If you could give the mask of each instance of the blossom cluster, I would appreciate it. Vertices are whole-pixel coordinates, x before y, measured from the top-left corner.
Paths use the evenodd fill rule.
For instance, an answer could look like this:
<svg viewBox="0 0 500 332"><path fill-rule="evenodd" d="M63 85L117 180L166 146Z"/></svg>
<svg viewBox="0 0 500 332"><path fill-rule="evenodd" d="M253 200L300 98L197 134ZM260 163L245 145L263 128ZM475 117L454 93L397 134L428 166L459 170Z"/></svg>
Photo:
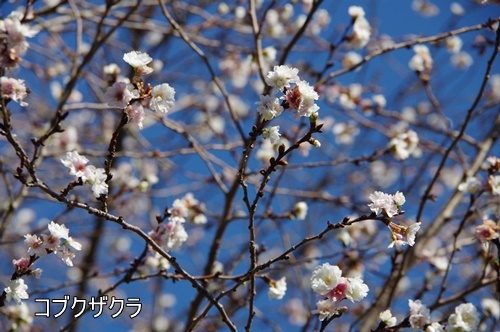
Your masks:
<svg viewBox="0 0 500 332"><path fill-rule="evenodd" d="M324 263L323 265L319 266L314 270L310 279L311 289L322 298L317 303L317 309L313 310L313 313L318 314L321 321L336 314L340 314L341 312L345 312L346 308L339 306L342 300L347 299L353 302L360 301L368 295L369 288L360 277L348 278L342 276L342 270L337 266L333 266L328 263Z"/></svg>
<svg viewBox="0 0 500 332"><path fill-rule="evenodd" d="M368 205L371 211L378 215L382 213L391 218L396 215L400 214L401 210L400 211L401 206L405 203L406 199L405 200L404 194L398 191L393 195L384 193L379 191L376 191L370 195L369 199L373 202Z"/></svg>
<svg viewBox="0 0 500 332"><path fill-rule="evenodd" d="M28 96L28 92L24 82L24 80L12 78L7 77L3 76L0 78L1 92L1 97L5 99L7 98L13 101L18 103L22 106L28 106L28 103L23 100Z"/></svg>
<svg viewBox="0 0 500 332"><path fill-rule="evenodd" d="M0 21L0 39L5 41L5 46L2 44L0 63L2 67L16 67L19 62L22 61L21 56L25 54L30 44L26 40L26 38L32 38L38 33L37 29L33 28L26 24L21 23L24 14L18 11L13 11L4 19Z"/></svg>
<svg viewBox="0 0 500 332"><path fill-rule="evenodd" d="M354 22L353 25L353 34L348 37L349 45L353 48L359 49L365 47L368 43L371 36L371 27L369 23L365 17L365 12L363 8L358 6L351 6L348 10L349 15L351 16Z"/></svg>
<svg viewBox="0 0 500 332"><path fill-rule="evenodd" d="M106 182L107 176L103 168L97 168L92 165L86 165L89 160L85 156L81 156L76 150L71 152L67 152L65 159L61 159L61 163L68 168L71 175L74 175L77 181L80 177L84 184L85 183L90 185L95 196L97 197L108 192L108 185Z"/></svg>
<svg viewBox="0 0 500 332"><path fill-rule="evenodd" d="M282 113L284 108L294 110L298 116L304 116L309 117L316 112L319 108L314 101L319 99L319 95L309 83L299 78L298 74L299 70L285 65L275 66L272 71L268 72L266 79L266 83L273 88L273 93L282 92L284 95L279 99L269 95L261 96L258 105L258 110L266 120L270 120L278 116ZM281 104L280 99L283 101Z"/></svg>
<svg viewBox="0 0 500 332"><path fill-rule="evenodd" d="M258 104L257 110L262 116L264 120L269 121L281 115L285 109L295 112L297 116L302 116L309 117L317 112L319 109L315 102L319 97L318 93L315 91L314 87L310 86L308 82L301 80L298 75L299 69L282 65L278 66L274 66L273 70L268 72L266 79L266 83L273 88L273 95L261 95ZM280 138L279 126L274 126L263 129L263 138L269 138L273 144ZM280 98L273 96L278 92L284 93Z"/></svg>
<svg viewBox="0 0 500 332"><path fill-rule="evenodd" d="M429 72L432 68L433 64L433 60L429 50L427 46L423 45L415 45L413 48L415 55L410 59L409 66L411 70L418 72L422 72L426 71Z"/></svg>
<svg viewBox="0 0 500 332"><path fill-rule="evenodd" d="M155 241L159 245L166 251L170 251L179 248L188 238L188 234L185 229L184 225L187 220L195 224L203 224L207 222L207 218L203 213L204 205L199 203L191 193L187 193L183 198L174 200L172 207L168 211L168 222L162 222L153 230L148 233Z"/></svg>
<svg viewBox="0 0 500 332"><path fill-rule="evenodd" d="M21 304L21 300L29 298L28 294L26 291L28 287L20 276L29 275L33 275L38 279L43 271L39 268L33 270L33 264L37 258L46 256L49 253L57 254L67 266L73 266L73 260L75 255L71 248L78 250L82 250L82 245L76 240L69 236L69 229L63 224L58 224L52 221L48 226L49 234L42 234L41 238L36 235L26 234L24 244L28 247L26 256L13 260L13 264L16 270L16 278L8 281L4 290L7 302L14 301L18 304Z"/></svg>
<svg viewBox="0 0 500 332"><path fill-rule="evenodd" d="M479 324L479 315L475 306L471 303L464 303L455 307L454 313L450 315L447 321L447 325L436 321L432 322L431 315L429 308L419 300L414 301L410 299L408 302L409 306L409 313L408 320L413 331L414 330L419 330L427 332L442 332L446 331L451 332L477 331ZM383 325L387 327L394 327L397 323L397 318L393 316L389 309L382 312L379 316L379 318Z"/></svg>
<svg viewBox="0 0 500 332"><path fill-rule="evenodd" d="M204 208L204 204L199 202L199 200L195 199L193 194L189 192L190 193L186 193L184 197L180 199L175 199L171 207L168 211L171 215L171 217L181 218L186 219L190 222L194 224L204 224L207 222L207 218L203 213Z"/></svg>
<svg viewBox="0 0 500 332"><path fill-rule="evenodd" d="M133 67L135 72L134 82L130 83L125 78L115 82L107 90L104 96L109 106L111 107L123 109L129 120L134 122L138 125L139 129L143 129L143 122L145 118L145 113L144 106L161 113L166 113L173 108L175 99L175 89L166 83L160 84L153 87L144 88L141 76L153 73L153 69L147 65L153 60L147 53L136 51L132 51L123 55L123 60ZM109 65L105 67L105 71L108 75L115 76L119 71L118 66L113 66Z"/></svg>
<svg viewBox="0 0 500 332"><path fill-rule="evenodd" d="M373 202L368 205L371 211L377 215L382 214L389 218L402 214L401 207L405 202L406 200L402 192L397 191L394 195L376 191L368 197ZM391 232L392 242L387 246L391 249L394 245L398 248L405 245L414 246L416 234L420 228L421 224L420 222L415 223L407 227L388 221L387 226Z"/></svg>
<svg viewBox="0 0 500 332"><path fill-rule="evenodd" d="M407 159L411 155L415 156L419 156L421 152L419 148L418 149L419 138L416 132L412 130L408 130L407 132L401 133L391 139L388 146L394 154L395 158L399 160L403 160Z"/></svg>
<svg viewBox="0 0 500 332"><path fill-rule="evenodd" d="M457 35L446 38L445 43L446 48L452 55L450 59L452 64L459 69L465 69L472 65L473 61L472 57L466 52L462 50L463 40Z"/></svg>
<svg viewBox="0 0 500 332"><path fill-rule="evenodd" d="M416 330L420 330L428 332L441 332L446 331L450 332L469 331L477 331L479 324L479 318L478 311L472 303L464 303L459 305L455 308L454 313L449 316L446 327L438 322L432 322L430 311L419 299L414 301L410 299L408 302L410 311L409 318L409 322L412 329ZM387 324L390 322L382 320L382 315L381 320L388 326L395 326L395 319L391 321L392 325Z"/></svg>

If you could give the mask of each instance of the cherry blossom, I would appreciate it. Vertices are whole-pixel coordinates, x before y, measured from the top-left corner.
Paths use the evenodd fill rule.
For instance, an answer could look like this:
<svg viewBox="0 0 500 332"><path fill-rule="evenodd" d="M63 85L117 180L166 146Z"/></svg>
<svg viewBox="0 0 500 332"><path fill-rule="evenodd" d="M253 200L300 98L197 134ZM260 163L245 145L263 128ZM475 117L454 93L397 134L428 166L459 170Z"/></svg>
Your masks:
<svg viewBox="0 0 500 332"><path fill-rule="evenodd" d="M284 108L280 104L280 102L278 98L268 95L260 95L260 101L257 103L258 105L257 111L261 114L265 120L270 120L278 116L283 112Z"/></svg>
<svg viewBox="0 0 500 332"><path fill-rule="evenodd" d="M351 6L348 10L349 15L353 17L354 22L353 27L353 34L349 38L349 45L352 47L357 49L365 47L368 43L370 39L371 35L371 27L369 23L365 17L365 13L362 7L355 6Z"/></svg>
<svg viewBox="0 0 500 332"><path fill-rule="evenodd" d="M397 137L392 138L388 144L388 147L391 148L393 152L396 159L400 160L404 160L408 158L413 155L414 156L419 156L420 152L418 148L419 138L416 132L412 130L408 130L407 132L401 133L396 136Z"/></svg>
<svg viewBox="0 0 500 332"><path fill-rule="evenodd" d="M342 270L337 266L333 266L328 263L324 263L323 265L316 267L311 276L310 281L312 290L319 295L323 295L326 299L322 298L317 303L317 309L311 312L319 314L319 319L322 320L335 314L345 311L347 308L339 306L342 300L347 299L353 302L358 302L367 296L369 289L360 277L348 278L342 277Z"/></svg>
<svg viewBox="0 0 500 332"><path fill-rule="evenodd" d="M429 49L424 45L415 45L413 48L415 55L411 59L409 63L410 69L420 72L427 71L431 71L433 64L433 60L430 53Z"/></svg>
<svg viewBox="0 0 500 332"><path fill-rule="evenodd" d="M279 139L281 135L279 132L279 130L280 126L271 126L273 127L264 128L263 131L262 135L264 139L265 139L269 138L273 144Z"/></svg>
<svg viewBox="0 0 500 332"><path fill-rule="evenodd" d="M25 80L20 80L3 76L0 77L1 93L1 98L8 98L18 103L22 106L28 106L28 103L24 101L28 94L24 81Z"/></svg>
<svg viewBox="0 0 500 332"><path fill-rule="evenodd" d="M300 71L296 68L292 68L284 65L274 66L273 71L270 71L267 76L266 81L267 84L272 87L276 90L282 91L286 86L286 88L290 87L290 83L295 83L299 81L298 72Z"/></svg>
<svg viewBox="0 0 500 332"><path fill-rule="evenodd" d="M127 114L129 121L133 121L134 122L138 125L139 129L143 129L143 123L145 116L145 112L142 106L139 102L135 102L130 105L126 107L125 112Z"/></svg>
<svg viewBox="0 0 500 332"><path fill-rule="evenodd" d="M288 90L283 98L288 104L290 108L295 109L298 116L304 116L308 117L315 113L319 108L314 102L320 97L311 85L305 81L300 81L296 83L294 88Z"/></svg>
<svg viewBox="0 0 500 332"><path fill-rule="evenodd" d="M373 202L368 205L371 211L378 215L384 213L390 218L398 214L400 206L404 204L405 200L404 195L400 192L398 192L394 195L387 194L379 191L375 191L375 192L368 197Z"/></svg>
<svg viewBox="0 0 500 332"><path fill-rule="evenodd" d="M477 331L479 323L479 314L475 306L471 303L465 303L461 304L455 308L455 313L451 314L448 319L448 324L447 331L451 332L472 331Z"/></svg>
<svg viewBox="0 0 500 332"><path fill-rule="evenodd" d="M139 92L135 89L133 85L122 82L115 82L112 86L108 88L104 96L110 107L122 108L123 109L127 107L132 99L139 98Z"/></svg>
<svg viewBox="0 0 500 332"><path fill-rule="evenodd" d="M6 301L9 302L14 301L19 305L21 304L23 299L28 299L29 297L28 293L25 291L29 288L28 287L24 282L25 281L21 278L17 278L19 279L10 280L6 283L6 287L4 290L6 294Z"/></svg>
<svg viewBox="0 0 500 332"><path fill-rule="evenodd" d="M471 176L466 178L466 180L458 185L458 190L464 192L471 194L475 194L479 192L482 188L481 181L475 177Z"/></svg>
<svg viewBox="0 0 500 332"><path fill-rule="evenodd" d="M496 239L500 237L500 227L497 223L490 219L485 219L482 224L476 227L475 233L475 237L482 242L485 242Z"/></svg>
<svg viewBox="0 0 500 332"><path fill-rule="evenodd" d="M409 319L412 329L424 329L424 326L430 323L430 310L419 300L414 301L410 299L409 302L410 314Z"/></svg>
<svg viewBox="0 0 500 332"><path fill-rule="evenodd" d="M132 51L123 55L123 60L136 69L138 75L144 75L149 74L154 71L152 68L147 66L153 59L145 52L136 51Z"/></svg>
<svg viewBox="0 0 500 332"><path fill-rule="evenodd" d="M151 98L149 107L152 109L161 113L166 113L172 109L174 105L175 88L174 90L169 84L165 83L154 87L151 93Z"/></svg>
<svg viewBox="0 0 500 332"><path fill-rule="evenodd" d="M397 318L393 316L389 308L386 310L380 313L379 318L380 320L385 326L390 327L395 326L397 323Z"/></svg>
<svg viewBox="0 0 500 332"><path fill-rule="evenodd" d="M66 158L61 160L61 161L65 167L69 168L70 174L75 176L77 178L82 178L85 182L86 178L86 165L89 160L85 156L81 156L77 151L66 152Z"/></svg>
<svg viewBox="0 0 500 332"><path fill-rule="evenodd" d="M269 284L268 297L274 299L278 299L278 300L283 298L286 292L287 288L286 277L282 277L282 278L276 281L275 280L271 280Z"/></svg>

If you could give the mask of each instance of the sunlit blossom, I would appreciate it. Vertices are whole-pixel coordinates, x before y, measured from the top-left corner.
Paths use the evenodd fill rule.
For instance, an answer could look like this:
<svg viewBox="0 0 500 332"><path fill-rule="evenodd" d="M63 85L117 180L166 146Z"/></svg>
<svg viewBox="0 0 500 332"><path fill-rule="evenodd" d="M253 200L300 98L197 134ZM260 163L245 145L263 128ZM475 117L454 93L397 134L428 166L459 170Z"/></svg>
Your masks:
<svg viewBox="0 0 500 332"><path fill-rule="evenodd" d="M28 94L24 81L25 80L14 79L16 78L10 78L3 76L0 77L1 93L1 98L8 98L18 103L22 106L28 106L28 103L24 101Z"/></svg>
<svg viewBox="0 0 500 332"><path fill-rule="evenodd" d="M262 137L265 139L269 138L273 144L279 139L281 135L279 132L279 130L280 126L271 126L273 127L268 127L263 129Z"/></svg>
<svg viewBox="0 0 500 332"><path fill-rule="evenodd" d="M267 74L266 83L277 90L283 90L284 87L289 88L291 83L296 83L299 79L298 74L299 70L296 68L292 68L285 65L281 65L279 66L274 66L273 71L271 71Z"/></svg>
<svg viewBox="0 0 500 332"><path fill-rule="evenodd" d="M161 113L166 113L172 109L174 105L175 89L168 84L164 83L154 87L151 94L150 108Z"/></svg>
<svg viewBox="0 0 500 332"><path fill-rule="evenodd" d="M455 313L449 316L448 320L448 324L447 331L450 332L477 331L479 323L479 314L475 306L471 303L463 303L455 308Z"/></svg>
<svg viewBox="0 0 500 332"><path fill-rule="evenodd" d="M8 302L14 301L19 305L21 304L23 299L28 299L29 297L28 293L27 292L28 286L26 285L25 284L23 279L19 278L18 279L10 280L6 283L6 288L4 288L4 292L6 293L6 298L4 299Z"/></svg>

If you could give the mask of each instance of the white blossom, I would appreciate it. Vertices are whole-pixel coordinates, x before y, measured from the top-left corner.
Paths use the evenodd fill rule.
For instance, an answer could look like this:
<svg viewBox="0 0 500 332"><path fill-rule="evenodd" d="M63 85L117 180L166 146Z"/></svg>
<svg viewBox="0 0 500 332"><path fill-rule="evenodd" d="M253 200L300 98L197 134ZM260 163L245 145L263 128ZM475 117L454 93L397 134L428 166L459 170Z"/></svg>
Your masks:
<svg viewBox="0 0 500 332"><path fill-rule="evenodd" d="M26 53L29 45L25 38L34 37L38 32L38 30L31 28L29 25L20 23L22 18L23 18L24 14L18 11L13 11L8 17L3 20L0 20L0 34L5 40L5 49L3 58L0 64L7 67L16 67L18 62L23 60L19 57Z"/></svg>
<svg viewBox="0 0 500 332"><path fill-rule="evenodd" d="M270 281L268 293L268 297L271 298L278 299L278 300L283 298L286 292L287 288L286 277L282 277L282 278L276 281L272 280Z"/></svg>
<svg viewBox="0 0 500 332"><path fill-rule="evenodd" d="M379 318L385 325L385 326L390 327L395 326L397 323L397 318L393 316L389 308L386 310L380 313Z"/></svg>
<svg viewBox="0 0 500 332"><path fill-rule="evenodd" d="M123 55L123 60L136 69L138 75L145 75L150 73L154 70L152 68L147 66L153 59L145 52L136 51L132 51Z"/></svg>
<svg viewBox="0 0 500 332"><path fill-rule="evenodd" d="M349 45L352 47L357 49L362 48L368 44L371 34L371 27L369 23L365 17L365 13L362 7L356 6L351 6L348 10L349 15L353 17L354 21L353 28L353 34L349 36Z"/></svg>
<svg viewBox="0 0 500 332"><path fill-rule="evenodd" d="M126 113L129 120L134 122L138 125L139 129L143 129L143 123L145 116L145 112L142 106L139 102L135 102L125 108L125 113Z"/></svg>
<svg viewBox="0 0 500 332"><path fill-rule="evenodd" d="M71 237L69 235L69 229L64 225L58 224L52 221L51 221L48 226L49 231L52 236L60 239L64 239L68 245L69 244L72 247L77 250L81 250L82 249L82 245Z"/></svg>
<svg viewBox="0 0 500 332"><path fill-rule="evenodd" d="M311 287L313 291L320 295L323 295L327 299L320 299L317 303L317 309L312 311L312 313L319 313L319 319L322 320L336 313L340 310L339 306L342 300L347 299L353 302L359 301L367 296L369 289L360 277L348 278L342 277L342 272L338 266L333 266L327 263L325 263L314 270L311 277Z"/></svg>
<svg viewBox="0 0 500 332"><path fill-rule="evenodd" d="M421 223L419 222L414 224L413 224L408 227L406 232L407 240L409 246L414 246L415 244L416 233L418 232L421 226Z"/></svg>
<svg viewBox="0 0 500 332"><path fill-rule="evenodd" d="M447 332L472 332L477 330L479 323L479 315L477 310L472 303L465 303L461 304L455 308L455 313L450 315L448 321L448 325Z"/></svg>
<svg viewBox="0 0 500 332"><path fill-rule="evenodd" d="M84 156L79 155L77 151L66 152L66 158L61 160L61 161L65 167L69 168L70 174L73 175L77 178L81 177L84 182L85 180L85 175L86 165L89 160Z"/></svg>
<svg viewBox="0 0 500 332"><path fill-rule="evenodd" d="M368 205L371 211L378 215L383 212L390 218L399 213L399 209L397 203L396 205L395 196L378 191L373 192L368 198L373 202ZM404 197L402 193L396 195L399 202L404 202Z"/></svg>
<svg viewBox="0 0 500 332"><path fill-rule="evenodd" d="M311 287L313 291L321 295L324 295L337 286L340 280L342 272L338 266L333 266L328 263L324 263L323 265L319 266L314 270L310 279L311 283Z"/></svg>
<svg viewBox="0 0 500 332"><path fill-rule="evenodd" d="M444 328L440 323L436 322L432 322L431 324L426 327L425 332L444 332Z"/></svg>
<svg viewBox="0 0 500 332"><path fill-rule="evenodd" d="M478 193L481 189L482 188L481 181L475 177L471 176L472 177L467 177L466 180L458 185L458 190L462 192L465 192L470 194L474 194Z"/></svg>
<svg viewBox="0 0 500 332"><path fill-rule="evenodd" d="M167 259L156 252L151 256L147 256L145 261L145 265L155 271L159 270L164 271L168 270L170 267L170 263Z"/></svg>
<svg viewBox="0 0 500 332"><path fill-rule="evenodd" d="M475 237L483 243L489 241L496 239L500 237L500 225L499 225L494 221L490 219L485 219L482 224L476 227L475 232Z"/></svg>
<svg viewBox="0 0 500 332"><path fill-rule="evenodd" d="M498 299L490 298L483 298L481 301L481 305L484 311L496 319L500 319L500 302Z"/></svg>
<svg viewBox="0 0 500 332"><path fill-rule="evenodd" d="M67 247L62 247L62 248L56 251L55 252L56 255L60 257L63 262L68 266L72 267L73 265L73 261L71 261L75 258L75 254Z"/></svg>
<svg viewBox="0 0 500 332"><path fill-rule="evenodd" d="M8 331L20 331L18 332L26 331L30 331L34 330L30 326L33 322L34 313L30 313L28 305L24 302L19 303L21 304L14 304L8 305L2 308L2 313L10 322L10 326L6 325Z"/></svg>
<svg viewBox="0 0 500 332"><path fill-rule="evenodd" d="M319 320L322 321L328 317L332 316L333 315L337 312L337 304L333 301L330 299L326 299L324 300L320 300L316 303L317 307L317 309L313 310L312 313L315 314L319 314Z"/></svg>
<svg viewBox="0 0 500 332"><path fill-rule="evenodd" d="M395 158L399 160L403 160L407 159L410 155L417 156L420 154L420 150L418 148L419 138L416 132L412 130L408 130L407 132L398 134L396 137L392 138L388 144L388 147L391 148L394 154Z"/></svg>
<svg viewBox="0 0 500 332"><path fill-rule="evenodd" d="M29 288L27 287L29 286L25 285L24 280L20 278L13 280L9 280L6 284L6 288L4 288L4 292L6 293L6 301L10 303L13 299L19 306L22 302L21 299L28 299L29 297L28 293L25 291Z"/></svg>
<svg viewBox="0 0 500 332"><path fill-rule="evenodd" d="M386 106L387 102L387 101L384 95L380 94L377 94L372 97L372 99L373 101L378 108L382 108L382 109Z"/></svg>
<svg viewBox="0 0 500 332"><path fill-rule="evenodd" d="M461 51L457 53L452 55L451 59L450 59L452 64L457 68L460 69L466 69L472 65L473 64L473 60L472 56L468 53L464 51Z"/></svg>
<svg viewBox="0 0 500 332"><path fill-rule="evenodd" d="M458 53L461 49L463 44L462 40L459 36L453 35L455 36L451 36L445 39L445 44L446 48L450 53L454 53L454 54Z"/></svg>
<svg viewBox="0 0 500 332"><path fill-rule="evenodd" d="M114 76L116 76L115 77L121 73L121 69L119 67L116 63L110 63L112 64L105 65L103 68L103 73L107 75Z"/></svg>
<svg viewBox="0 0 500 332"><path fill-rule="evenodd" d="M328 317L332 316L333 315L337 312L337 306L335 302L330 299L326 299L324 300L320 300L316 303L317 307L317 309L313 310L312 313L315 314L319 314L319 320L322 321Z"/></svg>
<svg viewBox="0 0 500 332"><path fill-rule="evenodd" d="M279 139L281 135L279 132L279 130L280 126L271 126L273 127L264 128L263 131L262 135L264 139L270 138L268 139L270 139L272 144L273 144Z"/></svg>
<svg viewBox="0 0 500 332"><path fill-rule="evenodd" d="M360 277L356 277L352 278L348 278L348 283L347 288L345 292L346 298L352 302L359 301L366 297L368 293L369 289L369 288L363 281Z"/></svg>
<svg viewBox="0 0 500 332"><path fill-rule="evenodd" d="M265 120L270 120L278 116L282 113L284 109L280 104L280 100L275 97L267 95L261 95L259 103L257 101L258 106L257 111L262 115Z"/></svg>
<svg viewBox="0 0 500 332"><path fill-rule="evenodd" d="M408 227L400 225L394 223L390 223L388 227L389 227L393 241L389 244L388 248L395 246L399 248L406 245L413 246L415 245L416 234L419 230L421 226L420 222L413 224Z"/></svg>
<svg viewBox="0 0 500 332"><path fill-rule="evenodd" d="M172 220L167 223L168 232L166 232L163 238L163 248L168 251L174 250L178 248L188 239L188 235L184 228L183 223L176 220Z"/></svg>
<svg viewBox="0 0 500 332"><path fill-rule="evenodd" d="M298 72L300 71L296 68L292 68L285 65L278 66L274 66L273 71L270 71L267 76L266 81L267 84L272 87L276 90L281 90L286 87L290 87L290 83L295 83L299 81Z"/></svg>
<svg viewBox="0 0 500 332"><path fill-rule="evenodd" d="M427 46L423 45L415 45L413 48L415 55L410 59L409 66L411 70L422 72L426 69L428 71L432 69L433 61L431 55Z"/></svg>
<svg viewBox="0 0 500 332"><path fill-rule="evenodd" d="M108 88L104 96L110 107L122 108L123 110L127 106L132 99L139 98L139 94L138 90L136 90L132 84L128 84L124 82L115 82L112 86Z"/></svg>
<svg viewBox="0 0 500 332"><path fill-rule="evenodd" d="M28 248L28 254L31 255L36 255L40 257L46 256L47 252L44 245L43 244L43 240L36 235L28 234L27 234L23 237L25 237L24 243Z"/></svg>
<svg viewBox="0 0 500 332"><path fill-rule="evenodd" d="M91 165L86 168L85 173L85 183L90 184L95 197L99 197L99 196L108 192L108 185L106 182L107 176L103 168L97 168Z"/></svg>
<svg viewBox="0 0 500 332"><path fill-rule="evenodd" d="M350 6L348 9L348 13L351 17L356 18L361 16L362 17L366 16L365 15L365 12L363 8L359 6Z"/></svg>
<svg viewBox="0 0 500 332"><path fill-rule="evenodd" d="M410 324L413 329L423 329L425 325L430 323L430 310L419 300L414 301L410 299L409 302L410 313L409 320Z"/></svg>
<svg viewBox="0 0 500 332"><path fill-rule="evenodd" d="M304 116L309 117L313 114L318 111L319 107L315 104L315 100L318 100L319 96L312 86L310 86L308 82L304 81L300 81L296 83L294 88L287 90L286 94L283 98L288 104L291 109L295 109L298 116Z"/></svg>
<svg viewBox="0 0 500 332"><path fill-rule="evenodd" d="M395 202L398 207L403 205L405 202L405 198L404 194L398 191L393 195L393 197Z"/></svg>
<svg viewBox="0 0 500 332"><path fill-rule="evenodd" d="M308 210L308 206L306 202L304 201L300 201L296 203L293 209L293 214L297 219L301 220L305 220Z"/></svg>
<svg viewBox="0 0 500 332"><path fill-rule="evenodd" d="M1 98L8 98L18 103L22 106L28 106L28 103L23 101L28 95L24 80L22 80L3 76L0 78L1 92Z"/></svg>
<svg viewBox="0 0 500 332"><path fill-rule="evenodd" d="M349 68L354 66L362 62L363 58L360 54L359 54L355 52L351 51L347 53L342 57L342 64L344 68Z"/></svg>
<svg viewBox="0 0 500 332"><path fill-rule="evenodd" d="M150 108L154 110L162 113L166 113L172 109L174 105L175 89L168 84L164 83L154 87L151 93L152 96L150 102Z"/></svg>
<svg viewBox="0 0 500 332"><path fill-rule="evenodd" d="M360 129L355 121L351 121L347 122L343 122L335 123L332 129L332 131L335 136L335 143L342 145L349 145L353 143L356 137L360 134ZM342 94L341 97L346 95Z"/></svg>

